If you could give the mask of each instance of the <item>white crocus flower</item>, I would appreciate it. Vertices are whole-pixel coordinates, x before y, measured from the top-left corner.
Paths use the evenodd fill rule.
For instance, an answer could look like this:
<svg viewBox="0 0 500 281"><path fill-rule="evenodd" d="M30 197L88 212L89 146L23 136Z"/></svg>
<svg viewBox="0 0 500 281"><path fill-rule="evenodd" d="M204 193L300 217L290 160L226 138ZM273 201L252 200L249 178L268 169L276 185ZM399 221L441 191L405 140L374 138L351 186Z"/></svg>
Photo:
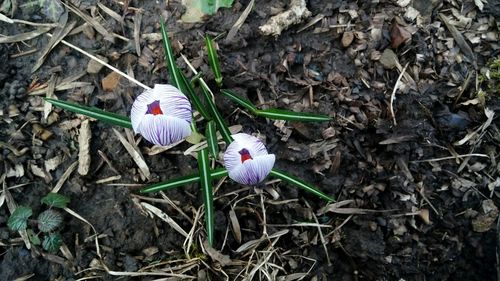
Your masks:
<svg viewBox="0 0 500 281"><path fill-rule="evenodd" d="M191 105L187 97L179 90L172 85L162 84L156 84L153 89L146 90L135 99L131 111L131 121L134 132L142 135L145 139L154 144L165 146L182 140L191 134L191 130L190 126L192 115Z"/></svg>
<svg viewBox="0 0 500 281"><path fill-rule="evenodd" d="M275 159L275 154L268 154L267 150L263 143L256 137L243 133L239 133L232 136L234 140L227 148L224 154L224 164L231 179L241 184L248 185L254 185L263 181L270 172L274 165Z"/></svg>

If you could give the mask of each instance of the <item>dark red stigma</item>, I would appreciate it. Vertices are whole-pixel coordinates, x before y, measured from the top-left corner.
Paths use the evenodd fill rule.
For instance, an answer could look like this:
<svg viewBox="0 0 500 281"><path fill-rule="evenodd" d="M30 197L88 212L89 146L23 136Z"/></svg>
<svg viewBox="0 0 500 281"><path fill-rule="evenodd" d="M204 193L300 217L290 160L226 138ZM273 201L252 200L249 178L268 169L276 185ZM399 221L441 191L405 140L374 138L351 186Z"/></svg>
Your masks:
<svg viewBox="0 0 500 281"><path fill-rule="evenodd" d="M248 150L244 148L243 149L239 151L239 152L241 156L241 163L243 163L248 160L253 159L250 154Z"/></svg>
<svg viewBox="0 0 500 281"><path fill-rule="evenodd" d="M160 101L156 100L158 101L154 101L150 104L148 106L146 114L161 115L163 115L163 113L160 107Z"/></svg>

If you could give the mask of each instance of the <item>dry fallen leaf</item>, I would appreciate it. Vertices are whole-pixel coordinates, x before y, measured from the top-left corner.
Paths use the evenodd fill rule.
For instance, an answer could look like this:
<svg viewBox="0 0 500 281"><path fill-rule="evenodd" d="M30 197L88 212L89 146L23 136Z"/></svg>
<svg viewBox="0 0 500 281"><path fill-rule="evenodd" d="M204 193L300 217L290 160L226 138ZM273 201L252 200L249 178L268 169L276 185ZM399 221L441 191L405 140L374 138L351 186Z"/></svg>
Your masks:
<svg viewBox="0 0 500 281"><path fill-rule="evenodd" d="M114 91L114 90L119 83L121 77L118 73L114 72L111 72L101 81L103 90L109 92Z"/></svg>
<svg viewBox="0 0 500 281"><path fill-rule="evenodd" d="M398 48L401 44L408 42L411 38L411 32L407 31L405 27L400 25L395 21L394 21L391 27L390 33L391 39L391 47L394 49Z"/></svg>

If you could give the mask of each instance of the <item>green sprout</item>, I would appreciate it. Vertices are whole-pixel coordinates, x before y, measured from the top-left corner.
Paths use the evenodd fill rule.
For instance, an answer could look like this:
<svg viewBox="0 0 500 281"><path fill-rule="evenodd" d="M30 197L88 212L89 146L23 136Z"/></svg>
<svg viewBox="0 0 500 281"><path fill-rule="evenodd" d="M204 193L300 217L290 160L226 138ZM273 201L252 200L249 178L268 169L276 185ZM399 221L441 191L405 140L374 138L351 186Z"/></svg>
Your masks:
<svg viewBox="0 0 500 281"><path fill-rule="evenodd" d="M56 252L63 243L61 235L57 232L57 228L62 224L63 218L59 211L52 208L65 208L70 201L68 197L55 193L49 193L41 199L41 203L47 205L48 209L39 214L36 220L31 220L29 219L33 214L32 208L27 206L20 206L16 208L9 218L7 224L10 230L15 231L26 231L27 234L30 241L33 245L40 245L41 243L43 249L50 252ZM27 228L31 223L37 226L39 231L35 232L34 228ZM43 241L39 239L43 236Z"/></svg>
<svg viewBox="0 0 500 281"><path fill-rule="evenodd" d="M207 147L199 150L197 155L198 167L198 173L180 177L152 185L142 189L140 193L148 193L168 190L190 184L199 183L202 190L205 209L205 224L208 242L211 246L214 241L214 213L212 181L227 176L237 182L243 175L250 176L254 182L260 182L268 175L286 182L329 202L334 201L334 198L324 193L317 188L291 175L273 168L275 156L267 153L262 143L258 154L251 155L250 151L245 148L235 152L236 156L228 154L229 150L239 146L239 142L252 138L257 139L249 135L243 134L232 135L224 119L216 106L215 99L217 97L204 80L203 75L197 74L190 82L183 74L175 63L175 58L164 20L160 19L166 63L169 74L169 82L187 97L206 122L205 131L205 137L207 141ZM259 109L250 101L226 89L219 89L221 94L225 96L255 116L272 119L308 122L323 122L332 121L331 117L318 114L291 111L282 109ZM134 124L129 117L108 112L98 109L58 100L50 99L44 99L54 105L73 112L83 114L96 119L126 128L132 128ZM205 39L210 66L214 74L216 83L220 88L223 84L223 79L219 61L212 39L208 35ZM260 163L265 163L268 169L265 175L247 173L237 169L229 169L228 163L232 160L241 158L240 168L254 166ZM226 168L213 168L219 158L219 148L217 138L219 132L227 147L224 156ZM156 114L161 114L158 100L148 104L147 111ZM193 118L191 128L196 128ZM253 160L244 164L248 160Z"/></svg>

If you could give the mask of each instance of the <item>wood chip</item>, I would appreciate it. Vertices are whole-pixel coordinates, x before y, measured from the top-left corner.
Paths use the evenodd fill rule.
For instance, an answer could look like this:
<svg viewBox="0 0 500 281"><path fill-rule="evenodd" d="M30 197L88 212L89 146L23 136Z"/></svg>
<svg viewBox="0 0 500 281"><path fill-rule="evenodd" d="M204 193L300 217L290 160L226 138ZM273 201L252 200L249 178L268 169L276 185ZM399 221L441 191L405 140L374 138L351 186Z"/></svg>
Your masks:
<svg viewBox="0 0 500 281"><path fill-rule="evenodd" d="M114 91L117 85L119 84L121 77L118 73L114 72L111 72L101 81L103 90L107 92L109 92Z"/></svg>
<svg viewBox="0 0 500 281"><path fill-rule="evenodd" d="M354 37L354 33L352 32L344 32L342 37L341 42L343 47L346 48L352 44Z"/></svg>
<svg viewBox="0 0 500 281"><path fill-rule="evenodd" d="M80 127L78 141L79 145L78 164L78 173L81 175L87 175L89 171L91 161L90 152L90 147L91 131L89 122L88 118L82 122Z"/></svg>

